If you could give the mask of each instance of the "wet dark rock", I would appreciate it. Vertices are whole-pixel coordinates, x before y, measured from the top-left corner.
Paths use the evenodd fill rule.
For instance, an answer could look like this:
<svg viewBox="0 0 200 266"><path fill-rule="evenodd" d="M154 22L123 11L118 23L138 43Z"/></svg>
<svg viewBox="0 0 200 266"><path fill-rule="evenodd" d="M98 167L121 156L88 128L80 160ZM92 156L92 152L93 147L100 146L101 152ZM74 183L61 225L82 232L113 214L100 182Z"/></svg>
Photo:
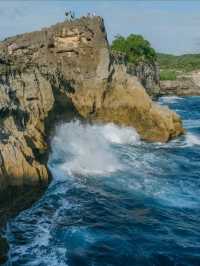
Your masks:
<svg viewBox="0 0 200 266"><path fill-rule="evenodd" d="M4 238L0 236L0 264L1 264L5 263L7 259L7 255L9 248L8 244L5 238Z"/></svg>

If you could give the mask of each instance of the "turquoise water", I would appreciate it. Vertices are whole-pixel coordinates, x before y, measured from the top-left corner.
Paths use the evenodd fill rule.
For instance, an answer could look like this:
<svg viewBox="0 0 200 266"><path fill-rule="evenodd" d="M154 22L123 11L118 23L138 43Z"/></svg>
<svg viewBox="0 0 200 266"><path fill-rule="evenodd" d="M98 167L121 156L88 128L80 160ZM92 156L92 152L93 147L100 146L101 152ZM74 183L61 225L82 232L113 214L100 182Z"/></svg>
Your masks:
<svg viewBox="0 0 200 266"><path fill-rule="evenodd" d="M168 105L182 116L187 133L183 136L166 144L153 144L141 142L136 132L132 129L118 127L112 124L104 125L83 125L78 120L58 126L55 136L52 141L52 152L49 162L54 178L45 194L32 208L21 213L7 224L6 233L10 246L9 262L5 265L50 266L58 265L81 266L102 266L173 265L183 266L194 265L200 266L200 97L179 98L175 97L165 97L160 99L161 104Z"/></svg>

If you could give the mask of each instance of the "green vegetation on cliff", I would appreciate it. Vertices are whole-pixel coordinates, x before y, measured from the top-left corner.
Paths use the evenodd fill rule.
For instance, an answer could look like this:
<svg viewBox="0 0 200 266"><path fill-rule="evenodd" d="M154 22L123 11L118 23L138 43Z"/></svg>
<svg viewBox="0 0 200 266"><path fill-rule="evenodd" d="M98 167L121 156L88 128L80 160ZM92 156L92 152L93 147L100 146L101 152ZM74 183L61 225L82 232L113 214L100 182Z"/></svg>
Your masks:
<svg viewBox="0 0 200 266"><path fill-rule="evenodd" d="M173 70L164 69L166 70L161 69L160 72L160 80L176 80L177 78L177 72Z"/></svg>
<svg viewBox="0 0 200 266"><path fill-rule="evenodd" d="M140 35L131 34L126 38L120 35L116 36L111 45L111 49L114 51L121 52L125 54L127 59L129 63L137 64L137 63L142 61L153 62L157 61L160 67L160 80L176 80L178 75L182 73L186 73L192 71L200 69L200 54L187 54L178 56L174 55L160 53L156 53L154 49L150 46L152 45Z"/></svg>
<svg viewBox="0 0 200 266"><path fill-rule="evenodd" d="M200 54L187 54L178 56L167 54L158 53L157 55L157 59L161 69L166 70L171 70L185 72L189 72L195 70L200 69Z"/></svg>
<svg viewBox="0 0 200 266"><path fill-rule="evenodd" d="M136 63L142 61L155 61L156 59L156 54L155 50L151 47L151 44L140 35L131 34L126 38L124 37L119 35L115 37L111 45L111 49L114 51L125 53L129 62L132 63Z"/></svg>

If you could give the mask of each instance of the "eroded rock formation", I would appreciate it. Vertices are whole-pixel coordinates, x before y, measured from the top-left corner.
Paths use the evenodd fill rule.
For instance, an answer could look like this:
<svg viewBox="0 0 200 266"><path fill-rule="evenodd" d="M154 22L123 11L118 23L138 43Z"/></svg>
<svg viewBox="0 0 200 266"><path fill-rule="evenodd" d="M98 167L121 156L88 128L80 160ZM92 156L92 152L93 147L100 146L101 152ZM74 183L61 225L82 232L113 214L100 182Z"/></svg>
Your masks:
<svg viewBox="0 0 200 266"><path fill-rule="evenodd" d="M143 139L151 141L167 141L183 133L183 129L180 118L173 112L166 108L162 108L152 101L137 78L127 73L126 67L122 64L117 64L113 59L110 53L103 21L99 16L92 18L84 18L70 22L59 23L49 28L45 28L40 31L25 34L9 38L0 43L0 104L1 126L0 161L0 187L5 190L7 186L17 186L48 183L49 175L46 165L48 152L47 138L53 123L65 113L70 112L92 121L109 122L135 127Z"/></svg>
<svg viewBox="0 0 200 266"><path fill-rule="evenodd" d="M126 66L126 72L132 76L136 76L141 83L144 87L147 93L153 98L157 98L160 94L160 71L158 63L155 61L141 61L137 63L133 64L129 63L125 54L119 52L113 51L112 52L112 56L115 63L116 64L122 64Z"/></svg>

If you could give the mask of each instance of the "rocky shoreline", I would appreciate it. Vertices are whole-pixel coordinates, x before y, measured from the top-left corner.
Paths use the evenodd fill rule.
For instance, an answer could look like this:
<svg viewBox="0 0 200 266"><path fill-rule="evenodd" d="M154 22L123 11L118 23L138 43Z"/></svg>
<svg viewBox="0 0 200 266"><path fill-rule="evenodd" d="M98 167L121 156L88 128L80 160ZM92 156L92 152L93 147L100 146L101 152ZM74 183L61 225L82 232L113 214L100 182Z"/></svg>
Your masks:
<svg viewBox="0 0 200 266"><path fill-rule="evenodd" d="M145 81L138 77L142 71L147 73L146 67L144 71L141 66L136 69L128 69L126 65L116 62L110 51L103 19L99 17L77 19L71 23L67 21L39 31L24 34L9 38L0 43L0 114L1 118L0 131L0 194L6 196L1 201L0 211L4 213L2 217L1 225L5 224L6 219L31 205L42 193L36 194L33 189L38 187L40 192L50 183L51 175L47 166L48 157L50 149L49 138L55 123L69 118L80 117L88 121L101 123L108 122L113 122L120 125L131 126L137 130L143 140L165 142L184 133L181 120L178 115L167 108L162 107L152 101L142 85ZM19 192L19 198L15 194L10 201L7 197L9 191L16 191L16 187ZM0 240L5 252L7 251L7 245L4 240Z"/></svg>

